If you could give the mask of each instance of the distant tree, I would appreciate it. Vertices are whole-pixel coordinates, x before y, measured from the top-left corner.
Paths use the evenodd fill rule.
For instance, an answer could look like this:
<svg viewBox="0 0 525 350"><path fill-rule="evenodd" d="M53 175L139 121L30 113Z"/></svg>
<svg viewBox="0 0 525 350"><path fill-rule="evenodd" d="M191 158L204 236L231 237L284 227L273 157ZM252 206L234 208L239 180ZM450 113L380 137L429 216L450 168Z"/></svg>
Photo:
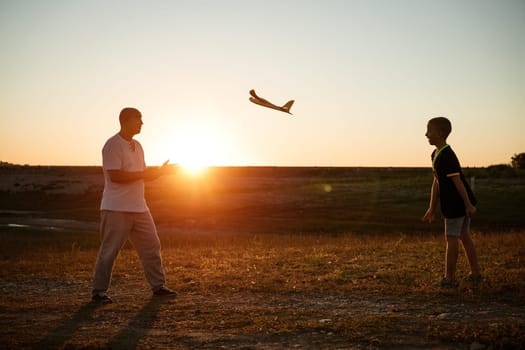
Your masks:
<svg viewBox="0 0 525 350"><path fill-rule="evenodd" d="M511 158L512 160L512 167L518 169L525 169L525 153L519 153L521 154L516 154Z"/></svg>

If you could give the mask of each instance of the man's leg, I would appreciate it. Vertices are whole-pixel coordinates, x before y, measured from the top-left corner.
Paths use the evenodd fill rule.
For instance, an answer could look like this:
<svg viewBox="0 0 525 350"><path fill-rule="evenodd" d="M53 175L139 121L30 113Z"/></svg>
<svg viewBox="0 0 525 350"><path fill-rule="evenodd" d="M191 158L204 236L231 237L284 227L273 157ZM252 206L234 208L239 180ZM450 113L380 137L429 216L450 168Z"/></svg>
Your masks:
<svg viewBox="0 0 525 350"><path fill-rule="evenodd" d="M93 295L100 293L106 292L109 287L113 266L116 258L119 252L126 240L129 232L132 226L131 216L127 213L108 211L101 211L101 218L100 231L101 239L101 243L95 266L93 281Z"/></svg>
<svg viewBox="0 0 525 350"><path fill-rule="evenodd" d="M153 219L149 211L144 213L135 213L133 214L135 218L132 232L130 234L130 240L137 251L143 267L146 278L152 290L155 291L164 286L165 282L165 274L163 269L160 249L161 247Z"/></svg>

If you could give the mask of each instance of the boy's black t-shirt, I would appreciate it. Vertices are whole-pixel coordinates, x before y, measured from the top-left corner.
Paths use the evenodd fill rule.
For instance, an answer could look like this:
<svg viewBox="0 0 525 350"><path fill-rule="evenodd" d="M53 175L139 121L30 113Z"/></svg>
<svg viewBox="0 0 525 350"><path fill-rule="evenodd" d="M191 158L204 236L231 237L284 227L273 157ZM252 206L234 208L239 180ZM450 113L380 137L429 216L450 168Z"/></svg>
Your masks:
<svg viewBox="0 0 525 350"><path fill-rule="evenodd" d="M464 185L470 200L474 206L477 202L472 190L466 180L463 174L457 157L451 147L447 145L439 151L435 150L432 154L433 167L434 176L438 178L439 185L440 205L442 214L446 218L458 218L466 215L465 205L451 178L453 176L459 175Z"/></svg>

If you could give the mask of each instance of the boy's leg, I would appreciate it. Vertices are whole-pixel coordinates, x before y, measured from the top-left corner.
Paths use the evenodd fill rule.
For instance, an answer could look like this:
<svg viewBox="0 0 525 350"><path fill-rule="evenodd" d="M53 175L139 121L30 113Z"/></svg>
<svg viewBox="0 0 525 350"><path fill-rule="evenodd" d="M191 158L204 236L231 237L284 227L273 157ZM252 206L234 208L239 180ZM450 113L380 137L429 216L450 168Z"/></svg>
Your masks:
<svg viewBox="0 0 525 350"><path fill-rule="evenodd" d="M127 213L108 211L102 211L100 228L101 242L95 266L93 281L93 294L104 292L108 289L110 282L113 266L116 258L120 250L127 238L128 233L132 226L132 221Z"/></svg>
<svg viewBox="0 0 525 350"><path fill-rule="evenodd" d="M446 252L445 265L445 278L451 281L455 279L456 266L458 257L459 245L459 238L461 234L464 221L464 216L459 218L446 218L445 221Z"/></svg>
<svg viewBox="0 0 525 350"><path fill-rule="evenodd" d="M144 269L145 276L152 290L155 291L164 286L165 282L165 274L163 269L160 248L160 241L158 237L154 222L150 212L143 213L137 213L133 214L135 218L133 229L130 235L130 239L135 248L136 249Z"/></svg>
<svg viewBox="0 0 525 350"><path fill-rule="evenodd" d="M450 281L455 280L456 265L457 263L458 255L459 241L458 237L452 236L446 236L446 243L447 241L446 247L445 270L445 278Z"/></svg>
<svg viewBox="0 0 525 350"><path fill-rule="evenodd" d="M463 226L462 231L460 238L466 254L469 264L471 271L472 276L480 276L480 269L475 248L474 243L471 237L470 232L470 218L466 218Z"/></svg>

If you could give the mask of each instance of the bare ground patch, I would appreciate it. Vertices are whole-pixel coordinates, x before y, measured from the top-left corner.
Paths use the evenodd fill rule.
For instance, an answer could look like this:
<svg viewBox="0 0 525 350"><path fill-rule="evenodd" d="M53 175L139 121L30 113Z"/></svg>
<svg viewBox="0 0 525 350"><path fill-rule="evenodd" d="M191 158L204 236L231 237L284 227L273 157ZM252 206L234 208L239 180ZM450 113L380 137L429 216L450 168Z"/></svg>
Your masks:
<svg viewBox="0 0 525 350"><path fill-rule="evenodd" d="M177 298L152 298L144 279L139 261L131 248L124 249L116 263L110 293L116 303L98 307L90 303L91 273L96 253L96 235L76 235L54 232L52 237L17 235L2 235L0 270L0 341L6 349L221 349L383 349L477 349L522 348L525 341L524 299L525 291L523 234L505 233L475 236L486 277L479 292L467 289L444 295L434 285L442 269L442 243L437 237L393 235L357 236L352 234L336 236L262 235L220 236L184 236L162 235L164 263L170 286L178 290ZM466 270L464 258L457 267L463 274Z"/></svg>
<svg viewBox="0 0 525 350"><path fill-rule="evenodd" d="M420 298L378 295L326 295L310 294L278 295L259 292L249 293L182 293L176 298L150 298L148 292L139 286L126 283L113 290L116 304L98 307L87 302L89 285L71 285L67 287L50 287L48 281L34 281L38 285L17 296L16 307L2 306L3 342L7 348L124 349L216 349L220 348L265 349L299 348L303 349L392 348L441 348L464 349L477 340L460 341L439 339L441 331L473 322L481 329L508 327L509 322L520 322L523 331L523 308L502 302L483 302L474 298L421 302ZM487 343L482 348L488 348L491 339L487 331ZM513 340L508 338L504 346L512 346ZM519 337L519 333L507 335Z"/></svg>

